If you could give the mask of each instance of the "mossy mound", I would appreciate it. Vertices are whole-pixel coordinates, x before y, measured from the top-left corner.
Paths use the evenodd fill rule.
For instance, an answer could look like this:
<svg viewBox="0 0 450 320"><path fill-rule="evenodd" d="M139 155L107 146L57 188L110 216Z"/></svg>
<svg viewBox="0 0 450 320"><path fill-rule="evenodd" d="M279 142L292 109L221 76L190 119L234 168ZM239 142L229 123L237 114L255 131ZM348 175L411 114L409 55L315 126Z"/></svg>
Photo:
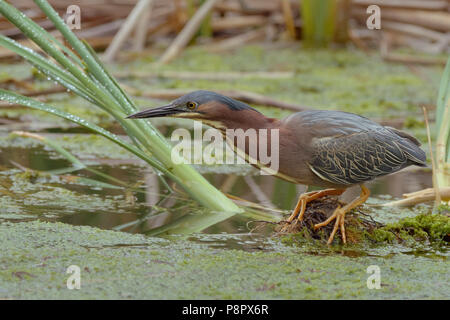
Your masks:
<svg viewBox="0 0 450 320"><path fill-rule="evenodd" d="M314 225L324 221L331 215L338 206L342 207L346 203L339 201L337 197L327 196L308 203L305 212L303 221L299 221L295 219L290 223L286 221L281 221L275 229L276 235L281 236L285 236L291 234L295 234L297 239L303 238L306 240L322 240L327 241L332 232L335 222L334 220L327 225L317 230L314 229ZM375 221L368 215L354 210L346 214L345 222L347 242L352 243L358 243L365 239L365 234L374 232L374 230L383 226L381 223ZM339 230L334 237L335 241L341 241Z"/></svg>
<svg viewBox="0 0 450 320"><path fill-rule="evenodd" d="M369 238L378 242L415 242L419 241L442 242L450 242L450 217L443 214L422 214L415 217L410 217L404 218L395 223L389 224L383 227L376 229L371 233L367 234Z"/></svg>
<svg viewBox="0 0 450 320"><path fill-rule="evenodd" d="M368 242L371 243L402 243L411 244L417 242L444 242L448 243L450 240L450 218L448 214L439 213L437 214L421 214L414 217L407 217L402 219L397 222L385 225L374 220L369 215L358 210L354 210L346 214L345 222L346 230L347 242L355 244ZM289 242L322 241L327 241L334 227L334 221L324 227L315 230L314 225L326 220L330 216L339 205L345 205L335 197L325 197L308 203L302 222L295 219L290 223L286 221L281 221L275 229L275 236L281 236ZM334 238L334 242L342 242L339 229Z"/></svg>

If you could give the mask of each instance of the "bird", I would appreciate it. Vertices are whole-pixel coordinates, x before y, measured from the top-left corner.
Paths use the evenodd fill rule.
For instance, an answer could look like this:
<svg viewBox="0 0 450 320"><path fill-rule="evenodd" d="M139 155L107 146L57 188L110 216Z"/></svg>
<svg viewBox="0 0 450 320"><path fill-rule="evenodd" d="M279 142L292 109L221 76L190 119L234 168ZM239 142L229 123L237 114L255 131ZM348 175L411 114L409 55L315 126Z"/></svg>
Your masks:
<svg viewBox="0 0 450 320"><path fill-rule="evenodd" d="M390 174L412 165L426 167L426 154L420 147L420 142L410 134L391 127L379 124L363 116L348 112L329 110L307 110L296 112L282 119L270 118L245 103L212 91L200 90L183 95L164 106L147 109L128 116L129 119L142 119L160 117L172 117L196 120L216 129L226 138L228 130L266 129L271 130L277 129L279 138L279 159L278 170L273 174L292 183L318 187L322 190L301 193L292 213L286 221L290 223L296 219L303 220L306 207L309 202L328 195L340 196L349 187L360 185L360 195L352 201L341 207L340 204L325 221L314 225L315 230L325 226L334 221L334 226L327 243L332 243L336 233L340 228L342 242L346 244L345 221L346 213L365 203L371 194L365 183L378 177ZM244 147L236 145L236 139L226 139L235 151L245 156L249 154L248 142ZM250 163L254 166L263 169L267 164L258 161Z"/></svg>

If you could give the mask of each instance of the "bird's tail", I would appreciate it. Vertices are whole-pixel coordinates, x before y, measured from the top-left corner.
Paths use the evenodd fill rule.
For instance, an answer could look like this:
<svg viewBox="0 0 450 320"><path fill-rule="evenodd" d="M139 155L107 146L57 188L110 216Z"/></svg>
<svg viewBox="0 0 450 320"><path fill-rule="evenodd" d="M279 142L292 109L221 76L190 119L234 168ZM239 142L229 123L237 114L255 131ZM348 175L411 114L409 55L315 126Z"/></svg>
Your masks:
<svg viewBox="0 0 450 320"><path fill-rule="evenodd" d="M399 141L402 151L406 154L409 161L411 165L416 165L422 167L427 167L426 158L426 153L415 143L409 139L408 138L404 138Z"/></svg>
<svg viewBox="0 0 450 320"><path fill-rule="evenodd" d="M394 133L401 138L398 142L403 152L406 154L409 161L408 165L416 165L422 167L427 167L426 158L426 153L420 148L421 144L416 138L409 134L403 131L399 130L395 128L386 126L390 131Z"/></svg>

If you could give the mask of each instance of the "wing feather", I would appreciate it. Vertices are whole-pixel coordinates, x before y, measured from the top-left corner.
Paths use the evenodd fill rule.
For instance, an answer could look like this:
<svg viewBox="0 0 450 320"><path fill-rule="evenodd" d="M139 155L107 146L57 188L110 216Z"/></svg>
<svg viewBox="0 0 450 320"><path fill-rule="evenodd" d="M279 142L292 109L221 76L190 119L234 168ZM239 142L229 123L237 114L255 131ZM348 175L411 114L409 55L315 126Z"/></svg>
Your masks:
<svg viewBox="0 0 450 320"><path fill-rule="evenodd" d="M392 173L412 164L423 165L425 161L425 154L416 144L404 137L398 135L387 128L380 126L378 130L372 130L337 136L313 139L312 145L314 152L312 159L309 164L312 171L322 179L338 184L349 185L365 182L380 176Z"/></svg>

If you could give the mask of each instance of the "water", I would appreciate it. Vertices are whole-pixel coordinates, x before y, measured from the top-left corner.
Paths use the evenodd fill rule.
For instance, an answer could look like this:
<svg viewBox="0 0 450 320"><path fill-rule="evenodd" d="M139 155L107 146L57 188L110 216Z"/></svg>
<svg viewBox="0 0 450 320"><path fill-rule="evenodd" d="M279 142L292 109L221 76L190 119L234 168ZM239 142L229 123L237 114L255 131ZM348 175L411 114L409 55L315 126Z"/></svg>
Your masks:
<svg viewBox="0 0 450 320"><path fill-rule="evenodd" d="M51 177L25 178L18 168L30 168L44 172L72 166L68 162L58 157L51 151L39 146L25 148L17 147L3 147L0 152L1 178L3 190L3 202L7 197L12 198L3 204L9 208L0 215L0 219L11 221L27 221L35 219L50 221L58 221L74 225L85 225L128 232L145 234L169 224L187 215L202 215L206 212L194 202L179 194L169 195L168 191L155 174L150 173L147 167L125 159L94 159L84 160L100 163L91 167L134 186L140 192L132 192L122 189L100 188L79 183L70 183L56 176ZM249 201L283 210L286 215L295 205L298 194L304 191L304 187L295 185L270 176L244 176L234 173L231 165L229 174L206 173L205 175L212 184L228 193ZM371 202L388 201L403 194L432 186L430 171L412 169L381 178L369 184L372 195ZM245 238L256 224L251 222L253 218L238 215L205 229L204 233L213 235L226 234L244 234L243 238L234 236L220 241L215 237L213 242L226 247L246 247ZM73 173L68 173L62 176L76 175L109 183L109 181L90 172L84 170ZM344 200L353 198L359 192L358 188L352 188L344 194ZM270 226L257 231L261 234L270 234ZM389 214L395 220L400 211L394 211ZM252 179L258 190L248 184L248 178ZM17 197L8 197L7 189ZM382 220L386 218L383 213L376 218ZM261 200L261 192L265 198Z"/></svg>

